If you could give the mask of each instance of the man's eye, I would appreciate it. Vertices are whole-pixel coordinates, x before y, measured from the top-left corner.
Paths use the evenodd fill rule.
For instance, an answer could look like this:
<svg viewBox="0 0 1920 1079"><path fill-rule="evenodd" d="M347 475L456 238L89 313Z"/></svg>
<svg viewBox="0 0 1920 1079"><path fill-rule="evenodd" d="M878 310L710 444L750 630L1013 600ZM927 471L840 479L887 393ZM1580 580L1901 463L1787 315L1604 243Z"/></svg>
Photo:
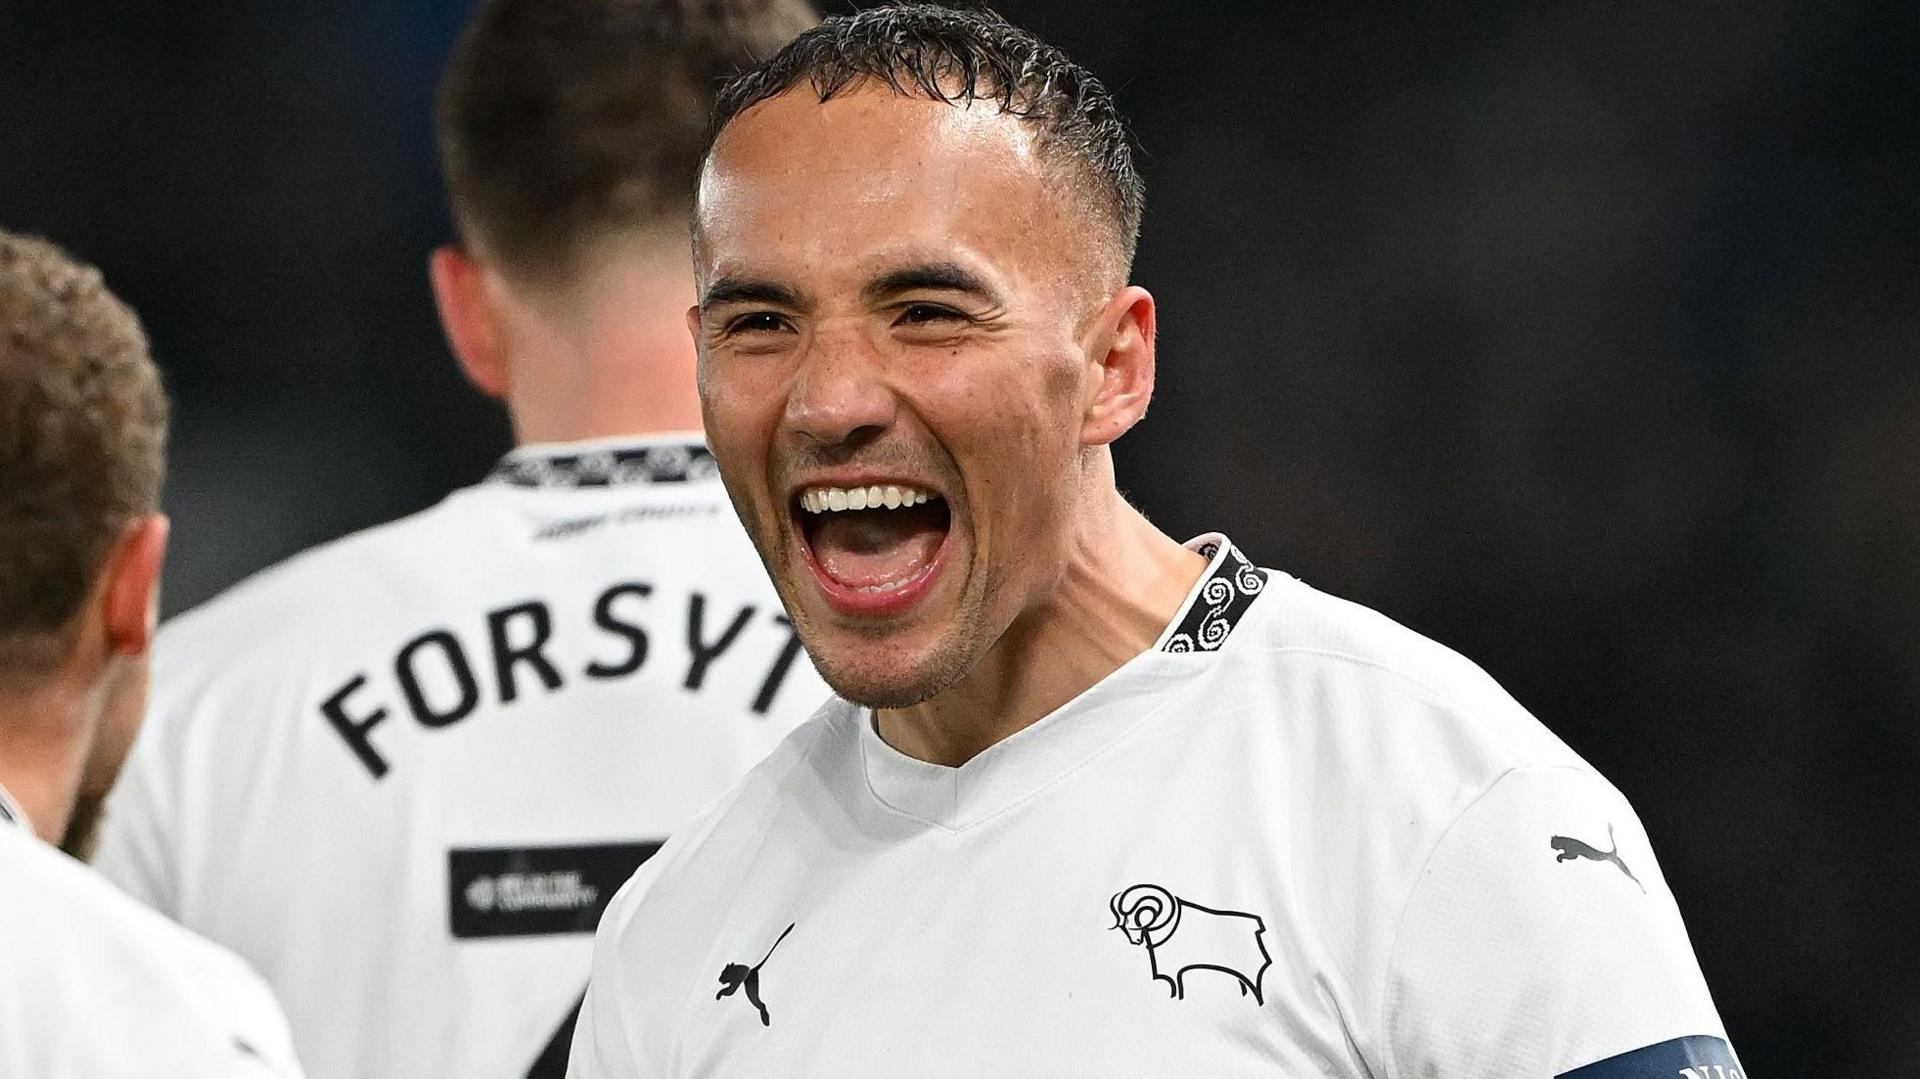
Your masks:
<svg viewBox="0 0 1920 1079"><path fill-rule="evenodd" d="M787 324L784 317L774 312L752 312L729 320L724 327L725 331L730 334L777 332L785 328Z"/></svg>
<svg viewBox="0 0 1920 1079"><path fill-rule="evenodd" d="M923 325L942 322L967 322L967 316L951 308L933 304L916 303L904 306L899 317L899 323L906 325Z"/></svg>

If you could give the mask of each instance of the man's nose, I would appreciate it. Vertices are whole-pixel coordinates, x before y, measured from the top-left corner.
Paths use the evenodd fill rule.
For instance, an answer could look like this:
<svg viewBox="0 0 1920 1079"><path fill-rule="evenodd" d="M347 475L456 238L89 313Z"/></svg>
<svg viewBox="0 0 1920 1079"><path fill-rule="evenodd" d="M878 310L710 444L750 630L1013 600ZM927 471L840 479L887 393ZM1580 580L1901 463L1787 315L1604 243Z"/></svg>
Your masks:
<svg viewBox="0 0 1920 1079"><path fill-rule="evenodd" d="M884 359L858 331L843 327L836 332L816 333L791 387L786 410L786 427L797 437L820 445L833 446L863 442L886 430L895 420L896 398L887 382Z"/></svg>

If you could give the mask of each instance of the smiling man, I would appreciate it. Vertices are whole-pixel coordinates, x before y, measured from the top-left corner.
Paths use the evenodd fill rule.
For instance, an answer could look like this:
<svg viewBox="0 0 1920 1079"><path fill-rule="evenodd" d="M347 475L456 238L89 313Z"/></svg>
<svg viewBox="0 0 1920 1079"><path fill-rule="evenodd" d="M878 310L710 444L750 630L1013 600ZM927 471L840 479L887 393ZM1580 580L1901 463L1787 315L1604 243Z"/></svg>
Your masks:
<svg viewBox="0 0 1920 1079"><path fill-rule="evenodd" d="M1177 544L1120 497L1108 447L1145 413L1154 382L1154 299L1127 282L1143 199L1123 123L1099 82L1051 48L991 15L912 4L829 21L723 92L696 206L697 336L705 422L726 486L835 700L636 875L602 920L592 985L574 1045L574 1075L1661 1076L1737 1066L1644 832L1621 795L1469 662L1381 617L1254 566L1219 534Z"/></svg>

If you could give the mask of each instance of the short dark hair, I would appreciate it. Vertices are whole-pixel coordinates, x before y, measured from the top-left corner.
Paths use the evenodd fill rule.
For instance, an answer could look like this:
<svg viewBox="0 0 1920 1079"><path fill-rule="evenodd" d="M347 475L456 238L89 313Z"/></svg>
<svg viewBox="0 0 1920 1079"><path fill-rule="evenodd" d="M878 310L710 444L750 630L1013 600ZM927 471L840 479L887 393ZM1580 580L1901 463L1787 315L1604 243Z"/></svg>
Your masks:
<svg viewBox="0 0 1920 1079"><path fill-rule="evenodd" d="M45 240L0 232L0 678L38 675L56 665L70 649L77 616L114 542L128 522L156 510L163 471L168 405L138 317L106 288L100 273Z"/></svg>
<svg viewBox="0 0 1920 1079"><path fill-rule="evenodd" d="M726 79L768 57L818 18L808 0L484 0L460 36L442 79L438 100L438 139L452 212L462 241L522 276L549 280L570 273L583 248L598 234L665 223L684 228L705 143L705 131L715 92Z"/></svg>
<svg viewBox="0 0 1920 1079"><path fill-rule="evenodd" d="M1060 51L987 9L965 10L908 2L830 18L792 41L772 59L729 83L718 95L709 144L741 113L808 80L823 103L855 83L881 83L899 94L952 103L993 102L1002 112L1036 124L1042 148L1068 161L1093 205L1110 222L1126 269L1134 258L1144 206L1144 184L1134 165L1132 134L1101 81Z"/></svg>

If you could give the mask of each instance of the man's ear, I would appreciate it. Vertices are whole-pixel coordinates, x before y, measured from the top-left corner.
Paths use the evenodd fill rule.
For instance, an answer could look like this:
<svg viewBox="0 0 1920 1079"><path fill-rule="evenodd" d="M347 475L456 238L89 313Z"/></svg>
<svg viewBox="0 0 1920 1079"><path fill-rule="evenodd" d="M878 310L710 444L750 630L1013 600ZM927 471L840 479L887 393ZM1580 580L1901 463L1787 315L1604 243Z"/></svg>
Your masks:
<svg viewBox="0 0 1920 1079"><path fill-rule="evenodd" d="M1140 286L1127 286L1114 295L1095 319L1094 358L1099 366L1099 382L1094 386L1083 419L1081 442L1089 446L1109 444L1119 438L1144 416L1151 399L1155 377L1156 308L1154 298Z"/></svg>
<svg viewBox="0 0 1920 1079"><path fill-rule="evenodd" d="M443 330L449 345L473 386L492 397L504 399L510 387L498 319L490 294L487 268L454 245L437 247L430 258L429 275Z"/></svg>
<svg viewBox="0 0 1920 1079"><path fill-rule="evenodd" d="M695 348L697 352L702 352L703 339L701 313L701 307L696 303L688 308L685 314L685 321Z"/></svg>
<svg viewBox="0 0 1920 1079"><path fill-rule="evenodd" d="M166 516L156 513L135 519L127 525L111 549L102 570L101 602L107 649L113 654L135 656L148 652L158 623L160 577L170 526Z"/></svg>

